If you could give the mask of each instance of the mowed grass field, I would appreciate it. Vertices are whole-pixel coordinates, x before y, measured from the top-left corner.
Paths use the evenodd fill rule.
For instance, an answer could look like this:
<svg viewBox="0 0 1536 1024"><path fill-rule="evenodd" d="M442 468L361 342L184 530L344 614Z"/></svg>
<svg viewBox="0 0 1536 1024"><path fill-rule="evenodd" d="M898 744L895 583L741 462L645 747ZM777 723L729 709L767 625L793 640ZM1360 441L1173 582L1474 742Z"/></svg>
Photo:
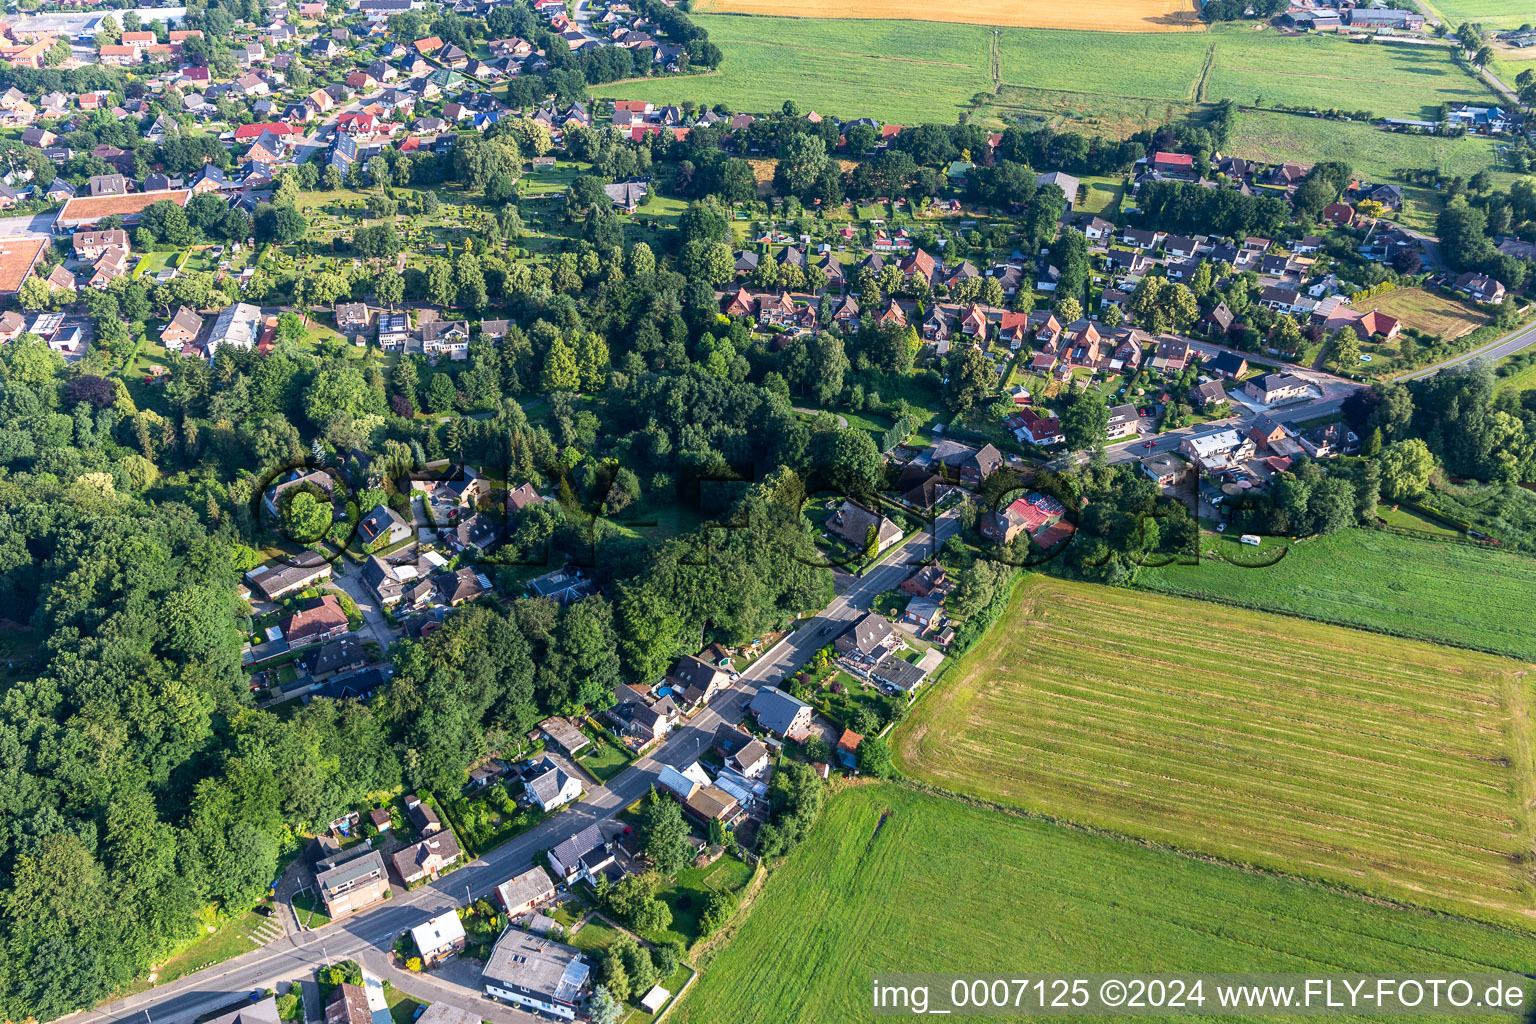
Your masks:
<svg viewBox="0 0 1536 1024"><path fill-rule="evenodd" d="M907 774L941 787L1153 842L1353 888L1362 892L1525 927L1536 927L1536 901L1531 890L1533 761L1529 665L1506 659L1159 595L1036 577L1019 585L1013 605L985 641L923 701L894 735L897 762Z"/></svg>
<svg viewBox="0 0 1536 1024"><path fill-rule="evenodd" d="M1461 645L1536 662L1536 630L1532 629L1530 611L1536 604L1536 558L1469 545L1441 543L1358 527L1293 545L1281 561L1269 569L1251 569L1220 561L1204 560L1198 565L1143 569L1137 581L1145 589L1266 609L1432 641Z"/></svg>
<svg viewBox="0 0 1536 1024"><path fill-rule="evenodd" d="M591 88L596 97L650 100L661 105L692 100L704 105L724 103L735 111L777 111L786 99L793 99L805 110L846 118L868 115L900 123L954 123L976 95L991 90L991 31L980 26L935 23L917 26L905 21L849 21L709 15L693 16L727 55L721 71L705 74L607 84Z"/></svg>
<svg viewBox="0 0 1536 1024"><path fill-rule="evenodd" d="M1393 133L1362 122L1342 122L1275 112L1243 112L1237 120L1230 149L1234 155L1270 163L1289 161L1311 164L1327 160L1346 160L1357 174L1387 180L1400 168L1432 168L1446 174L1468 177L1483 169L1497 166L1498 156L1495 140L1486 136L1467 135L1457 139ZM1513 181L1514 172L1503 172Z"/></svg>
<svg viewBox="0 0 1536 1024"><path fill-rule="evenodd" d="M1451 26L1457 26L1468 21L1482 24L1486 29L1511 29L1536 22L1536 14L1529 3L1522 0L1431 0L1422 5L1428 13L1435 14Z"/></svg>
<svg viewBox="0 0 1536 1024"><path fill-rule="evenodd" d="M835 796L809 838L769 879L738 933L700 977L670 1019L679 1024L820 1024L871 1019L871 977L877 972L995 972L1018 976L1085 971L1267 971L1330 974L1351 971L1529 971L1536 966L1536 947L1527 936L1461 919L1374 903L1302 883L1243 871L884 784L859 786Z"/></svg>
<svg viewBox="0 0 1536 1024"><path fill-rule="evenodd" d="M1379 310L1402 321L1405 325L1452 340L1490 322L1488 317L1464 304L1418 288L1405 288L1395 290L1360 303L1358 307L1362 312Z"/></svg>
<svg viewBox="0 0 1536 1024"><path fill-rule="evenodd" d="M1160 33L1003 28L997 38L998 79L993 78L993 30L984 26L900 21L696 14L697 19L727 56L721 71L699 75L605 84L592 90L598 96L676 103L687 99L749 111L778 110L786 99L838 117L870 116L903 124L926 120L951 123L980 96L999 95L982 103L981 110L1005 119L1027 112L1097 121L1104 132L1160 123L1198 103L1230 98L1244 105L1367 109L1379 116L1422 117L1436 113L1441 103L1491 101L1488 89L1456 67L1443 47L1355 43L1329 36L1285 37L1247 24L1217 26L1208 31Z"/></svg>
<svg viewBox="0 0 1536 1024"><path fill-rule="evenodd" d="M1205 27L1197 15L1195 5L1185 0L1085 0L1081 3L1067 5L1045 0L972 0L966 4L916 5L900 0L847 0L834 4L817 3L812 0L699 0L694 9L702 13L728 13L817 18L895 19L1046 28L1153 32L1200 31Z"/></svg>

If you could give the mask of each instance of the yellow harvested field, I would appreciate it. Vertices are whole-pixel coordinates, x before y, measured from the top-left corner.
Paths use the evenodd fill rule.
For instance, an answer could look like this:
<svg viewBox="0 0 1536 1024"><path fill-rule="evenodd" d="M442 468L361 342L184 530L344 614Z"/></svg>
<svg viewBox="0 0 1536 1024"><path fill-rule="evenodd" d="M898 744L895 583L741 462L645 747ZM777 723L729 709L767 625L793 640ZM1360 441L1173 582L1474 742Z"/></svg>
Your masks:
<svg viewBox="0 0 1536 1024"><path fill-rule="evenodd" d="M1205 27L1198 17L1193 0L1087 0L1069 5L1050 0L978 0L956 5L914 5L903 0L849 0L834 4L817 3L812 0L696 0L693 9L699 13L756 15L813 18L921 20L1013 27L1136 32L1200 31Z"/></svg>

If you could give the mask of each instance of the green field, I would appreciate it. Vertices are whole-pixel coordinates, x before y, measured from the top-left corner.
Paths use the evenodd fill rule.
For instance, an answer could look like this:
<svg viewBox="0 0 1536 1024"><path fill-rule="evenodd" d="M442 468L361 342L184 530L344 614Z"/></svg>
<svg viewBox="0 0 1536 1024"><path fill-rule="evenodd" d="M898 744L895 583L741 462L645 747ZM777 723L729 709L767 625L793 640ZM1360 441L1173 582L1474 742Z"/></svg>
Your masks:
<svg viewBox="0 0 1536 1024"><path fill-rule="evenodd" d="M1379 116L1419 117L1434 114L1442 102L1489 100L1488 89L1453 65L1445 48L1383 44L1363 45L1328 36L1285 37L1248 26L1219 26L1202 33L1125 33L1008 28L998 34L998 83L992 80L991 30L982 26L926 23L917 31L910 22L694 15L727 56L721 71L703 75L611 84L594 88L594 95L672 103L688 100L752 111L777 110L786 99L837 117L870 116L903 123L926 120L950 123L980 95L1002 85L999 101L981 107L1004 118L1026 112L1105 120L1119 127L1162 122L1200 102L1231 98L1246 105L1368 109Z"/></svg>
<svg viewBox="0 0 1536 1024"><path fill-rule="evenodd" d="M1352 529L1293 545L1280 563L1268 569L1253 569L1205 559L1198 565L1141 570L1137 582L1148 589L1278 611L1434 641L1443 641L1536 661L1536 632L1531 629L1530 610L1536 603L1536 559L1462 544L1437 543L1368 529Z"/></svg>
<svg viewBox="0 0 1536 1024"><path fill-rule="evenodd" d="M1536 22L1536 14L1528 3L1517 0L1430 0L1422 5L1426 12L1439 15L1449 26L1458 26L1464 22L1477 22L1489 29L1507 29L1516 28Z"/></svg>
<svg viewBox="0 0 1536 1024"><path fill-rule="evenodd" d="M894 743L902 770L934 785L1173 847L1337 884L1370 894L1507 923L1533 925L1531 799L1536 798L1527 664L1272 615L1038 576L1020 585L1006 618L897 730Z"/></svg>
<svg viewBox="0 0 1536 1024"><path fill-rule="evenodd" d="M1457 139L1392 133L1363 122L1345 122L1274 112L1244 112L1237 120L1229 151L1233 155L1268 163L1293 161L1308 165L1327 160L1345 161L1355 173L1369 179L1396 181L1399 169L1433 169L1445 174L1468 177L1487 167L1495 166L1498 159L1496 142L1489 137L1469 135ZM1405 186L1406 202L1401 221L1422 228L1430 228L1443 205L1443 197L1433 189ZM1501 171L1494 174L1499 188L1506 188L1517 175Z"/></svg>
<svg viewBox="0 0 1536 1024"><path fill-rule="evenodd" d="M875 972L1006 972L1012 976L1083 971L1269 971L1530 970L1536 966L1536 947L1523 935L1458 919L1376 904L1302 883L1241 871L886 785L853 788L835 797L808 841L770 877L741 928L670 1017L678 1024L808 1024L870 1020L871 978Z"/></svg>
<svg viewBox="0 0 1536 1024"><path fill-rule="evenodd" d="M786 99L794 99L804 109L847 118L868 114L903 123L930 121L952 124L976 94L991 90L990 30L981 26L926 23L919 29L909 22L766 18L729 15L693 15L727 55L720 71L703 75L614 83L592 88L593 96L680 103L687 100L710 105L724 103L734 110L760 111L777 110Z"/></svg>

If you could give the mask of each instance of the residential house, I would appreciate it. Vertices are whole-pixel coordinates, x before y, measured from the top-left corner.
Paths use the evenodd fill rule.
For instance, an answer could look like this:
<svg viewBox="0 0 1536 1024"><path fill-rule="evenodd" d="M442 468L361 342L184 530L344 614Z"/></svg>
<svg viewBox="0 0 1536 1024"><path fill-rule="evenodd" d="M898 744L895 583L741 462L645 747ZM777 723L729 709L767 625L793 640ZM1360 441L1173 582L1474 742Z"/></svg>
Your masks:
<svg viewBox="0 0 1536 1024"><path fill-rule="evenodd" d="M1485 274L1474 272L1465 272L1457 278L1454 286L1455 290L1477 302L1495 304L1502 302L1506 293L1505 285Z"/></svg>
<svg viewBox="0 0 1536 1024"><path fill-rule="evenodd" d="M706 704L715 693L729 684L732 677L729 669L694 656L684 655L679 658L665 677L665 682L673 697L678 697L678 703L685 707L697 707Z"/></svg>
<svg viewBox="0 0 1536 1024"><path fill-rule="evenodd" d="M903 613L903 621L923 629L938 629L944 620L943 600L932 597L914 597L908 604Z"/></svg>
<svg viewBox="0 0 1536 1024"><path fill-rule="evenodd" d="M80 260L93 261L99 259L108 249L115 248L130 251L128 233L122 229L110 229L101 231L77 231L72 234L72 246L75 254Z"/></svg>
<svg viewBox="0 0 1536 1024"><path fill-rule="evenodd" d="M423 965L429 966L462 951L465 947L467 937L462 923L456 911L451 909L410 929L412 939Z"/></svg>
<svg viewBox="0 0 1536 1024"><path fill-rule="evenodd" d="M332 567L330 562L316 552L306 551L287 560L256 567L245 574L245 581L268 601L274 601L331 578Z"/></svg>
<svg viewBox="0 0 1536 1024"><path fill-rule="evenodd" d="M882 552L902 539L902 529L887 517L880 515L852 499L846 499L840 507L827 517L823 525L827 532L841 539L858 550L864 550L869 543L871 530L875 533L876 553Z"/></svg>
<svg viewBox="0 0 1536 1024"><path fill-rule="evenodd" d="M696 761L682 768L663 764L657 780L658 787L673 796L682 806L687 815L707 827L710 822L718 821L727 827L734 825L744 814L741 799L713 781L700 763Z"/></svg>
<svg viewBox="0 0 1536 1024"><path fill-rule="evenodd" d="M420 331L424 353L430 356L446 354L453 360L466 360L470 334L468 321L442 321L434 320L422 324Z"/></svg>
<svg viewBox="0 0 1536 1024"><path fill-rule="evenodd" d="M556 895L555 885L544 867L536 865L528 870L500 884L493 890L498 902L509 918L518 916L545 904Z"/></svg>
<svg viewBox="0 0 1536 1024"><path fill-rule="evenodd" d="M1219 376L1231 379L1238 379L1244 377L1248 372L1249 368L1245 357L1238 353L1224 350L1204 365L1210 372Z"/></svg>
<svg viewBox="0 0 1536 1024"><path fill-rule="evenodd" d="M368 331L372 322L372 315L366 303L358 302L354 303L340 303L334 308L338 331L345 335L360 336Z"/></svg>
<svg viewBox="0 0 1536 1024"><path fill-rule="evenodd" d="M332 640L342 636L350 630L348 619L335 594L326 593L310 600L305 607L287 617L282 626L284 637L291 648Z"/></svg>
<svg viewBox="0 0 1536 1024"><path fill-rule="evenodd" d="M1188 478L1190 466L1173 453L1167 452L1141 458L1140 464L1143 471L1160 488L1176 486Z"/></svg>
<svg viewBox="0 0 1536 1024"><path fill-rule="evenodd" d="M1211 408L1227 403L1229 399L1222 380L1210 380L1199 384L1190 391L1190 398L1192 403L1203 410Z"/></svg>
<svg viewBox="0 0 1536 1024"><path fill-rule="evenodd" d="M316 886L329 918L336 919L378 903L386 897L389 889L389 882L383 858L376 850L362 846L355 846L332 855L316 864Z"/></svg>
<svg viewBox="0 0 1536 1024"><path fill-rule="evenodd" d="M186 307L181 306L161 333L162 343L167 350L177 352L194 343L201 333L204 323L202 318Z"/></svg>
<svg viewBox="0 0 1536 1024"><path fill-rule="evenodd" d="M456 863L461 856L460 846L452 832L448 830L441 830L392 854L391 861L396 871L404 883L408 885L422 880L436 877Z"/></svg>
<svg viewBox="0 0 1536 1024"><path fill-rule="evenodd" d="M408 311L380 311L377 327L377 338L380 348L385 351L397 351L403 348L411 333L410 319Z"/></svg>
<svg viewBox="0 0 1536 1024"><path fill-rule="evenodd" d="M324 1008L324 1024L372 1024L372 1018L367 995L362 986L344 982L335 988Z"/></svg>
<svg viewBox="0 0 1536 1024"><path fill-rule="evenodd" d="M902 646L902 641L888 620L878 613L870 612L865 615L834 640L833 646L839 657L856 667L874 664L888 653Z"/></svg>
<svg viewBox="0 0 1536 1024"><path fill-rule="evenodd" d="M669 733L680 714L678 707L669 695L659 697L630 684L621 684L617 689L617 703L605 713L623 735L634 738L642 747L662 738Z"/></svg>
<svg viewBox="0 0 1536 1024"><path fill-rule="evenodd" d="M616 858L609 845L604 839L598 824L592 824L558 844L548 852L549 864L555 878L569 885L579 881L587 881L593 883L615 866Z"/></svg>
<svg viewBox="0 0 1536 1024"><path fill-rule="evenodd" d="M210 358L222 347L227 346L248 350L254 347L260 332L261 312L260 307L241 302L230 305L218 313L209 332L206 344L206 352Z"/></svg>
<svg viewBox="0 0 1536 1024"><path fill-rule="evenodd" d="M433 579L441 601L451 607L456 607L464 603L474 601L491 592L491 587L487 578L477 573L473 567L465 566L453 572L438 573Z"/></svg>
<svg viewBox="0 0 1536 1024"><path fill-rule="evenodd" d="M531 769L535 774L525 780L525 790L542 811L549 812L580 799L583 789L581 779L569 774L551 758L546 756Z"/></svg>
<svg viewBox="0 0 1536 1024"><path fill-rule="evenodd" d="M767 773L770 765L768 750L764 744L734 725L724 724L718 726L713 739L713 749L721 758L724 764L748 779L759 779Z"/></svg>
<svg viewBox="0 0 1536 1024"><path fill-rule="evenodd" d="M410 538L413 534L414 528L389 506L381 502L358 522L358 532L365 546L371 550L383 549Z"/></svg>
<svg viewBox="0 0 1536 1024"><path fill-rule="evenodd" d="M529 580L526 585L529 595L548 599L562 605L574 603L597 592L595 584L575 569L566 567Z"/></svg>
<svg viewBox="0 0 1536 1024"><path fill-rule="evenodd" d="M571 1020L575 1018L580 995L589 980L590 969L580 950L532 934L521 929L509 927L497 941L482 971L482 982L485 992L493 998L561 1019Z"/></svg>
<svg viewBox="0 0 1536 1024"><path fill-rule="evenodd" d="M1033 492L1014 500L1004 510L984 513L979 521L979 529L982 535L999 544L1011 544L1022 532L1034 539L1048 528L1060 522L1066 510L1060 501L1048 495Z"/></svg>
<svg viewBox="0 0 1536 1024"><path fill-rule="evenodd" d="M1026 407L1008 419L1006 423L1020 442L1026 442L1042 447L1048 447L1063 443L1065 439L1058 416L1044 415Z"/></svg>
<svg viewBox="0 0 1536 1024"><path fill-rule="evenodd" d="M1107 428L1107 438L1112 439L1134 436L1138 433L1140 417L1138 411L1134 406L1127 404L1110 407Z"/></svg>
<svg viewBox="0 0 1536 1024"><path fill-rule="evenodd" d="M1244 386L1244 392L1251 398L1263 405L1267 405L1298 400L1310 394L1311 384L1304 379L1290 374L1276 373L1268 373L1249 382Z"/></svg>
<svg viewBox="0 0 1536 1024"><path fill-rule="evenodd" d="M788 739L799 740L809 735L812 722L813 712L812 707L788 693L775 687L763 687L758 690L749 706L749 710L760 727L769 732Z"/></svg>

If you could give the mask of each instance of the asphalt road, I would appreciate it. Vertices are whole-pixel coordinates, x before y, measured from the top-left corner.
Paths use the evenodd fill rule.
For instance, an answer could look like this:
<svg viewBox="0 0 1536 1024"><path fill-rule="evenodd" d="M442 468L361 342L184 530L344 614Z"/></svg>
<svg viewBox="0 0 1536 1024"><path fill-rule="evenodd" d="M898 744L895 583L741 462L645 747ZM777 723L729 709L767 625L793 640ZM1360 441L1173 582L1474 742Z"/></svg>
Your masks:
<svg viewBox="0 0 1536 1024"><path fill-rule="evenodd" d="M1468 363L1480 358L1487 358L1494 361L1518 352L1536 344L1536 323L1488 344L1406 375L1401 380L1417 380L1436 374L1443 370Z"/></svg>
<svg viewBox="0 0 1536 1024"><path fill-rule="evenodd" d="M582 828L611 818L649 790L663 764L686 765L708 747L719 724L739 721L758 687L778 684L868 608L877 595L896 586L960 527L953 513L939 517L932 534L923 530L890 550L880 562L854 581L824 609L753 664L706 709L677 728L655 752L639 760L571 808L431 884L396 895L380 905L314 931L288 935L264 947L139 994L114 1000L68 1018L85 1024L181 1024L242 999L251 992L309 976L318 966L366 955L371 961L388 954L398 934L428 918L488 894L494 887L530 865L536 852L548 849ZM466 988L460 1001L466 1008L479 1006L480 994Z"/></svg>

